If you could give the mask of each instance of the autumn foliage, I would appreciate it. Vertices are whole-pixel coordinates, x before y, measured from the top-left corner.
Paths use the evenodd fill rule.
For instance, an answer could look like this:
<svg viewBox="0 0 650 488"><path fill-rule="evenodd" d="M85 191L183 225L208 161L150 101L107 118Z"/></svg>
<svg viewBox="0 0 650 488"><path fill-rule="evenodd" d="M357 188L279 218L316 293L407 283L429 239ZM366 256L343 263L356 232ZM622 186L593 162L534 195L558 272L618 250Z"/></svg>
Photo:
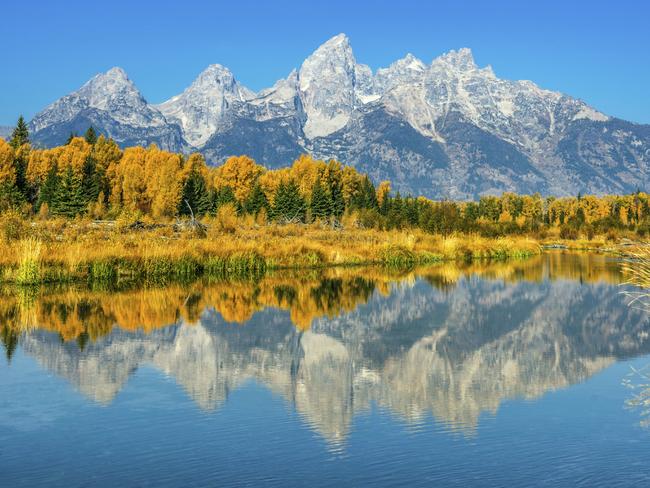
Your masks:
<svg viewBox="0 0 650 488"><path fill-rule="evenodd" d="M348 224L359 227L385 230L419 228L428 233L450 235L456 232L475 233L489 237L552 231L563 239L588 238L614 232L634 232L644 237L650 230L650 195L640 191L626 196L582 196L558 198L505 193L500 196L485 196L474 202L432 201L423 197L403 196L392 191L390 182L384 181L376 187L368 176L338 162L317 160L308 155L302 155L289 166L278 169L267 169L245 155L231 157L219 166L208 165L201 154L182 155L165 151L155 146L121 148L112 140L96 133L90 128L84 137L70 137L66 145L47 149L30 147L26 125L19 123L10 141L0 140L0 212L14 210L26 215L75 217L84 214L96 219L113 219L126 215L163 222L186 216L196 217L215 216L219 226L231 231L240 219L248 216L260 225L268 223L308 223L319 221L335 225Z"/></svg>

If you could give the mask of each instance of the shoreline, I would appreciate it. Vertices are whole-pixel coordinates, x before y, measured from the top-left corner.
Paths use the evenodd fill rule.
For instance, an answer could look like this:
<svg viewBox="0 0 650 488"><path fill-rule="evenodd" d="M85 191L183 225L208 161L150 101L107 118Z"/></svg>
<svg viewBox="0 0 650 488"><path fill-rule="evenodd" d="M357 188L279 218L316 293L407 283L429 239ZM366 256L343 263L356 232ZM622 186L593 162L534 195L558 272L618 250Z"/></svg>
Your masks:
<svg viewBox="0 0 650 488"><path fill-rule="evenodd" d="M169 226L138 229L98 226L92 222L68 223L62 227L49 222L29 223L29 238L0 242L0 283L21 285L35 285L43 283L70 283L74 282L107 283L124 280L150 282L180 281L201 278L219 278L230 277L253 278L277 270L305 270L335 267L380 266L390 269L407 269L417 266L448 261L495 260L532 257L543 252L539 242L528 237L515 236L495 238L457 234L446 236L428 234L420 231L380 231L372 229L334 229L320 225L276 225L245 227L228 230L209 228L204 235L196 236L194 230L176 231Z"/></svg>

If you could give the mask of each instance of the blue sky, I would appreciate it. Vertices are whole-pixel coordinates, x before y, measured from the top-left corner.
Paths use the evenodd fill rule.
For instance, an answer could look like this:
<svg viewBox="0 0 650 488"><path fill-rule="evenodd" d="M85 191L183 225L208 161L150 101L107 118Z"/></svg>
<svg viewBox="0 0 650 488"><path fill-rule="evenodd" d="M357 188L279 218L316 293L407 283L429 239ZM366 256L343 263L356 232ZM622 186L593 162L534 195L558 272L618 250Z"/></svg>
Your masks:
<svg viewBox="0 0 650 488"><path fill-rule="evenodd" d="M343 31L350 37L357 60L377 69L410 52L427 62L447 50L470 46L479 65L491 64L499 78L530 79L545 88L558 90L582 99L607 114L642 123L650 123L650 27L650 3L643 0L485 1L383 1L330 0L326 2L240 0L203 2L192 0L174 2L164 1L57 2L36 0L29 2L3 2L0 39L4 47L0 83L0 125L12 125L22 112L28 119L57 98L81 86L90 77L113 66L122 66L150 102L160 102L182 91L206 65L217 62L229 67L240 81L256 91L286 75L326 39Z"/></svg>

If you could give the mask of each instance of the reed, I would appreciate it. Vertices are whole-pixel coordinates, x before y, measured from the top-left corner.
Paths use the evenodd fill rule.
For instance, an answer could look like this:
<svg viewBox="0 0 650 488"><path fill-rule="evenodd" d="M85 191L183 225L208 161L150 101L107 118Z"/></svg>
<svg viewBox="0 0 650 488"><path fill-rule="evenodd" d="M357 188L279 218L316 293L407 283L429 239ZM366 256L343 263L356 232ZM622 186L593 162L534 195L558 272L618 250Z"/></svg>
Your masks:
<svg viewBox="0 0 650 488"><path fill-rule="evenodd" d="M630 305L635 305L650 311L650 248L646 247L640 247L632 251L628 251L626 260L622 264L623 271L627 278L624 284L633 288L624 291L623 293L630 298Z"/></svg>
<svg viewBox="0 0 650 488"><path fill-rule="evenodd" d="M29 238L21 241L18 246L19 259L18 264L18 268L16 272L15 281L18 285L33 285L40 284L42 280L41 260L42 246L42 242L34 238Z"/></svg>

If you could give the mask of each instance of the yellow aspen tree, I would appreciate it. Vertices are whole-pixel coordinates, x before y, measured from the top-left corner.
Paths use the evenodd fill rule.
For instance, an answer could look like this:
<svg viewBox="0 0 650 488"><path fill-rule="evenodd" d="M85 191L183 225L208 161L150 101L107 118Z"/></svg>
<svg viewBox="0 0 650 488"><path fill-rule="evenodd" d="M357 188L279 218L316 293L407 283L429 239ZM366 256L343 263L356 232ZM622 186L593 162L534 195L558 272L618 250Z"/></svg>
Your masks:
<svg viewBox="0 0 650 488"><path fill-rule="evenodd" d="M243 156L234 156L230 158L221 166L216 169L214 181L215 188L222 188L228 186L232 189L236 199L240 202L245 201L253 188L258 178L264 171L264 167L257 164L251 157Z"/></svg>
<svg viewBox="0 0 650 488"><path fill-rule="evenodd" d="M0 138L0 186L8 185L11 186L15 184L16 178L16 173L13 165L14 155L14 149L6 142Z"/></svg>
<svg viewBox="0 0 650 488"><path fill-rule="evenodd" d="M147 151L141 147L133 147L125 150L119 166L119 179L121 183L119 190L121 190L122 204L125 208L132 211L139 210L144 212L148 211L149 203L146 192L147 188L147 184L145 176L145 166Z"/></svg>
<svg viewBox="0 0 650 488"><path fill-rule="evenodd" d="M174 216L177 212L181 197L182 188L181 167L181 158L179 155L161 151L157 154L152 156L150 164L155 164L155 169L147 185L147 190L148 196L151 202L151 213L154 218L162 218Z"/></svg>
<svg viewBox="0 0 650 488"><path fill-rule="evenodd" d="M61 174L65 171L68 166L71 166L76 175L81 175L85 163L92 150L92 146L85 141L83 137L76 137L71 140L69 144L62 146L59 154L58 155L58 169Z"/></svg>
<svg viewBox="0 0 650 488"><path fill-rule="evenodd" d="M321 177L326 167L326 162L319 160L314 160L310 155L302 154L293 164L290 171L291 178L298 184L299 190L302 196L308 199L311 197L311 191L317 179Z"/></svg>
<svg viewBox="0 0 650 488"><path fill-rule="evenodd" d="M287 183L290 178L290 168L281 168L279 169L267 171L260 175L258 181L269 203L273 204L276 191L281 182Z"/></svg>
<svg viewBox="0 0 650 488"><path fill-rule="evenodd" d="M378 203L380 207L383 205L384 201L389 195L391 190L391 186L390 181L382 181L377 188L376 192L377 198Z"/></svg>
<svg viewBox="0 0 650 488"><path fill-rule="evenodd" d="M101 134L96 143L92 147L92 155L96 163L96 167L98 171L103 171L108 177L112 170L114 172L122 156L122 152L115 141L106 138Z"/></svg>

